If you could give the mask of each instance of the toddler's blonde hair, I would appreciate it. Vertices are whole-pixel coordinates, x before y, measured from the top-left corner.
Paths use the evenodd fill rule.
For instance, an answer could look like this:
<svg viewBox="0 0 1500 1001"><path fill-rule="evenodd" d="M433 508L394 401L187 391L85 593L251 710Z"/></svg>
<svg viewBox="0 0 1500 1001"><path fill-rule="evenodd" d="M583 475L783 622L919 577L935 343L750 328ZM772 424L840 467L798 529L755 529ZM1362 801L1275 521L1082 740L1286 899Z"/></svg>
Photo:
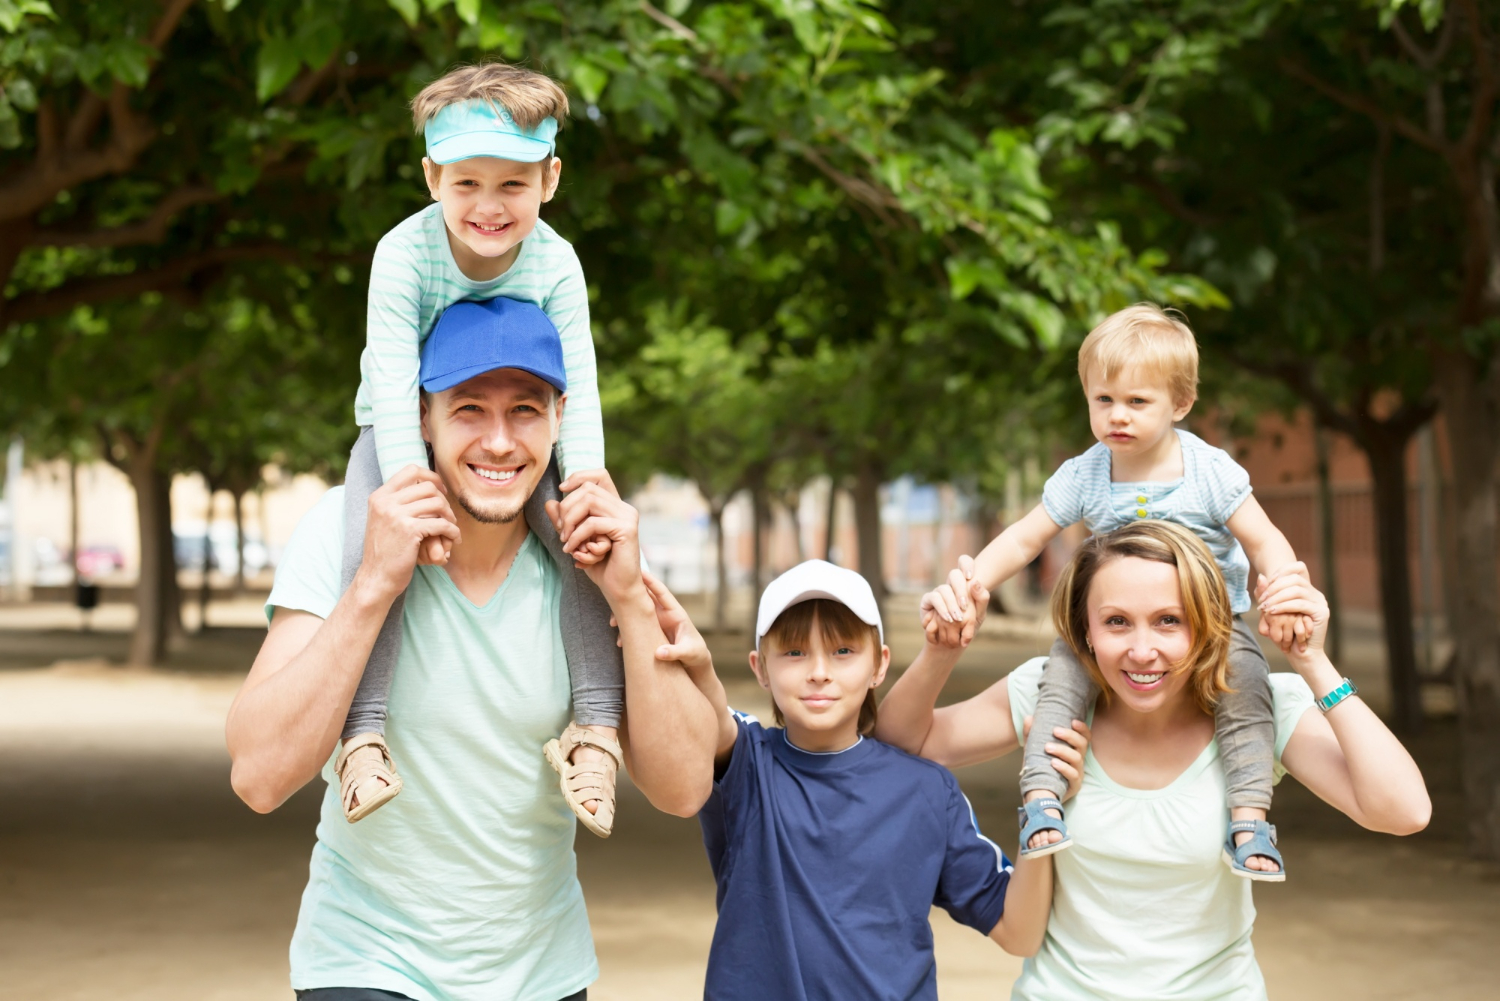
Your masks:
<svg viewBox="0 0 1500 1001"><path fill-rule="evenodd" d="M548 76L528 69L499 62L489 62L456 68L423 88L411 102L415 131L422 133L428 121L445 107L473 100L483 100L504 109L521 129L532 129L548 117L554 118L561 127L569 111L568 98L562 88Z"/></svg>
<svg viewBox="0 0 1500 1001"><path fill-rule="evenodd" d="M1122 372L1134 370L1163 379L1176 405L1196 401L1198 379L1199 357L1194 335L1180 312L1143 301L1108 316L1088 334L1079 350L1078 369L1080 380L1086 385L1090 372L1097 371L1107 380Z"/></svg>

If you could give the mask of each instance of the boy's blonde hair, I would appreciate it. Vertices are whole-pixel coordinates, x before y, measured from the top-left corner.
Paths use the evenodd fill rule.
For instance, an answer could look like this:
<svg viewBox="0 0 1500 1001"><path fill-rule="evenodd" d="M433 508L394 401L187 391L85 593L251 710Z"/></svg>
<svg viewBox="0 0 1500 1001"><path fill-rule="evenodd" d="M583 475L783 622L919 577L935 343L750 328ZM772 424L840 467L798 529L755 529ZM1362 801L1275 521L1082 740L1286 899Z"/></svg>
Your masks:
<svg viewBox="0 0 1500 1001"><path fill-rule="evenodd" d="M1144 302L1130 306L1109 316L1089 333L1079 350L1078 367L1080 380L1086 384L1091 371L1098 371L1106 379L1112 379L1123 371L1137 370L1163 378L1176 405L1196 401L1199 360L1196 342L1184 316L1179 311Z"/></svg>
<svg viewBox="0 0 1500 1001"><path fill-rule="evenodd" d="M1227 682L1228 660L1234 617L1223 575L1206 544L1192 532L1176 524L1157 520L1135 522L1107 534L1092 536L1077 549L1055 585L1051 601L1051 613L1055 627L1108 702L1112 694L1088 642L1088 593L1098 570L1117 559L1133 557L1171 565L1177 568L1186 622L1191 635L1191 646L1185 658L1171 668L1189 673L1188 687L1198 707L1210 715L1222 694L1231 691Z"/></svg>
<svg viewBox="0 0 1500 1001"><path fill-rule="evenodd" d="M555 119L559 127L563 125L569 110L568 98L562 88L550 77L528 69L499 62L490 62L453 69L421 90L411 102L415 131L421 134L430 119L445 107L474 100L481 100L504 109L519 127L530 130L549 117Z"/></svg>
<svg viewBox="0 0 1500 1001"><path fill-rule="evenodd" d="M864 622L843 603L831 599L817 598L796 603L788 607L780 614L761 638L759 646L760 655L764 659L767 640L781 651L807 645L815 623L825 647L862 642L870 643L877 668L880 662L882 645L879 629ZM874 689L869 689L866 694L859 713L858 732L862 735L872 735L876 724L878 705ZM778 726L786 726L780 707L773 700L773 718Z"/></svg>

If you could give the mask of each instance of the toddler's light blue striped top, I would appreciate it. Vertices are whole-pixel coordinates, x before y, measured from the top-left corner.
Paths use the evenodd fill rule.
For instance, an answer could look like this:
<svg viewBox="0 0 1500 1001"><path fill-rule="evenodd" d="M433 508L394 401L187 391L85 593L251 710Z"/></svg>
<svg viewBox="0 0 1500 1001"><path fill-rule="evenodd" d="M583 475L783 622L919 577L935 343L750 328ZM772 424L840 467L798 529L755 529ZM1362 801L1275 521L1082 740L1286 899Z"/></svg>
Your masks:
<svg viewBox="0 0 1500 1001"><path fill-rule="evenodd" d="M1171 521L1190 529L1208 545L1224 575L1234 614L1242 614L1252 607L1248 591L1249 563L1244 550L1225 524L1252 493L1248 473L1226 451L1210 445L1196 435L1179 429L1177 433L1182 450L1183 476L1178 480L1128 483L1111 481L1111 452L1100 442L1082 454L1066 461L1044 485L1042 505L1056 524L1064 527L1081 521L1099 535L1139 520L1156 519Z"/></svg>
<svg viewBox="0 0 1500 1001"><path fill-rule="evenodd" d="M587 291L581 266L571 245L542 220L523 242L518 257L506 273L493 281L477 282L465 277L454 260L440 205L436 201L392 228L377 245L372 265L368 300L367 343L361 361L362 380L356 400L356 423L373 427L382 478L387 480L407 463L427 468L426 448L421 436L418 405L420 349L442 312L451 304L503 296L535 304L551 318L561 336L568 391L557 448L561 474L604 467L604 443L595 354L590 325Z"/></svg>

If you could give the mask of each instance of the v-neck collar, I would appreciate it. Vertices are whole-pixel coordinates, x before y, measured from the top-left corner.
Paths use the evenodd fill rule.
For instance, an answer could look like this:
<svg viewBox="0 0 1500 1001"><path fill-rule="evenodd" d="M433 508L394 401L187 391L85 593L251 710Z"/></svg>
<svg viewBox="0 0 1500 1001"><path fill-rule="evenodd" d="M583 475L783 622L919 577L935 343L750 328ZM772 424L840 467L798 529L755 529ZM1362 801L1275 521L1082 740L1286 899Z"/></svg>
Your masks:
<svg viewBox="0 0 1500 1001"><path fill-rule="evenodd" d="M464 607L479 613L486 614L494 610L509 587L516 574L516 570L523 556L536 540L534 533L528 531L513 557L507 570L505 578L486 602L482 605L475 604L455 583L444 567L430 566L424 568L441 581L440 586L445 588L450 592L450 596L462 602Z"/></svg>

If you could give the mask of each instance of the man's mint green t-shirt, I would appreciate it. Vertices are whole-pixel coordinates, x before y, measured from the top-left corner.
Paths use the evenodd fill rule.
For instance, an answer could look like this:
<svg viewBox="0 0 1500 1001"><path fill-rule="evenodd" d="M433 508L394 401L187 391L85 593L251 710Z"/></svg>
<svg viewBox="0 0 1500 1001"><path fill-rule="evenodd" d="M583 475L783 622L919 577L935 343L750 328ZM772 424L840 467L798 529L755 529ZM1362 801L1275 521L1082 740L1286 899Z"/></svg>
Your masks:
<svg viewBox="0 0 1500 1001"><path fill-rule="evenodd" d="M405 783L401 795L356 825L344 820L330 760L322 774L328 784L290 955L293 988L365 987L397 992L422 1001L558 1001L595 981L598 969L573 850L575 821L540 750L571 719L570 687L559 627L557 571L536 538L528 534L501 588L480 608L464 596L441 567L418 566L406 593L401 651L390 696L387 738ZM282 558L267 605L328 616L340 597L343 487L331 489L298 526Z"/></svg>

